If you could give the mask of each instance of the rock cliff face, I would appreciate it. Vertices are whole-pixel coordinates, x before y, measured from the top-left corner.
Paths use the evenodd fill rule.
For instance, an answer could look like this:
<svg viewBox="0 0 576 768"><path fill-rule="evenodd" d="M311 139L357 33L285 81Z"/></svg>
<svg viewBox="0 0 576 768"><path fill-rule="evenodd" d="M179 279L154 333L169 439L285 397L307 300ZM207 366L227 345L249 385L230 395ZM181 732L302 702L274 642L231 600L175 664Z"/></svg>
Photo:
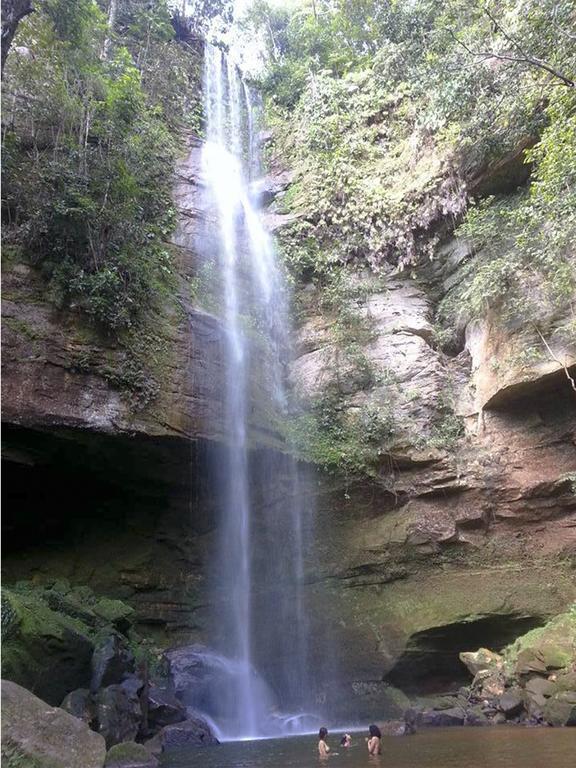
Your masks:
<svg viewBox="0 0 576 768"><path fill-rule="evenodd" d="M495 317L469 324L462 333L462 348L446 355L438 346L432 321L434 305L454 281L467 244L451 240L441 248L436 262L407 277L393 272L377 278L355 273L347 302L335 313L322 311L321 291L308 285L292 375L295 387L306 404L317 404L337 388L337 418L360 429L370 429L375 414L382 429L374 459L363 477L323 476L317 498L319 528L324 532L320 555L311 570L310 581L328 588L334 633L341 638L343 679L385 680L408 691L442 690L463 680L463 670L455 650L480 644L500 648L518 635L568 606L576 596L574 569L576 550L576 399L572 381L576 368L574 345L548 346L527 327L508 326ZM364 324L364 333L355 336L353 358L332 328L344 311ZM528 340L541 345L537 354L525 355Z"/></svg>
<svg viewBox="0 0 576 768"><path fill-rule="evenodd" d="M199 147L194 142L178 167L174 199L182 212L173 250L178 269L178 294L159 311L145 318L139 330L117 341L101 335L73 310L59 311L49 302L41 275L26 265L12 262L4 267L3 346L4 445L6 514L5 575L9 581L33 575L39 582L60 576L91 585L102 592L132 597L142 622L151 628L192 631L197 624L194 615L202 569L198 543L214 524L215 492L204 493L211 483L208 454L217 453L222 436L222 326L216 317L191 305L189 286L195 265L185 232L198 224L198 211L194 209Z"/></svg>
<svg viewBox="0 0 576 768"><path fill-rule="evenodd" d="M442 284L454 280L465 245L454 241L446 245L432 271L414 275L352 276L362 284L351 308L368 332L353 343L362 356L363 372L332 336L331 317L321 310L316 291L307 287L292 374L293 386L305 402L322 397L338 378L342 418L356 420L363 414L376 412L390 415L385 433L378 433L379 458L366 476L310 472L303 486L311 516L306 576L310 603L319 618L312 627L312 652L319 654L330 634L338 661L335 671L347 692L376 701L381 687L391 683L408 691L441 690L467 677L457 653L483 645L498 650L576 599L575 398L566 373L574 370L576 358L568 348L545 350L536 362L518 360L523 337L518 329L497 326L490 318L466 329L463 348L444 354L437 345L431 317ZM203 308L195 241L202 223L199 217L198 146L191 141L190 152L177 167L175 194L181 220L173 242L179 267L178 297L124 344L101 337L72 310L56 311L46 298L41 276L25 265L11 262L5 267L3 312L6 534L5 579L31 578L41 583L62 577L133 604L137 624L163 643L203 640L209 598L204 582L216 520L218 451L225 434L222 425L222 326L215 315ZM255 377L251 434L255 449L278 439L266 426L266 405ZM269 186L274 195L289 182L283 178ZM283 218L273 213L275 227Z"/></svg>

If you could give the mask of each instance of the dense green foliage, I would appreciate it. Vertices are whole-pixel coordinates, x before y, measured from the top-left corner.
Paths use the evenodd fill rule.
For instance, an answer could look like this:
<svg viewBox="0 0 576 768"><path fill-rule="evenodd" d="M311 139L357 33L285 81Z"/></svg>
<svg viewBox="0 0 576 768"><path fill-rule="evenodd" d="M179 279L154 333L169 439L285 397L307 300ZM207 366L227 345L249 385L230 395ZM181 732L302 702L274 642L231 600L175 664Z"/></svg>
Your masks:
<svg viewBox="0 0 576 768"><path fill-rule="evenodd" d="M377 267L386 261L404 268L434 255L437 243L446 232L446 222L461 220L469 203L467 188L487 167L523 143L542 138L526 159L535 162L534 185L523 211L520 236L534 253L534 232L546 215L559 238L546 238L547 261L566 261L566 247L573 233L574 91L548 70L552 69L568 79L576 77L576 57L572 36L573 6L569 1L499 0L490 4L431 0L413 2L339 2L302 5L291 11L257 2L250 19L266 40L270 61L262 85L268 97L268 116L277 129L279 151L297 174L284 206L301 217L283 236L287 260L296 274L320 279L351 260ZM546 275L557 271L554 265L547 264ZM531 262L532 254L526 252L522 259ZM527 58L546 64L546 70Z"/></svg>
<svg viewBox="0 0 576 768"><path fill-rule="evenodd" d="M274 130L273 160L294 170L294 182L277 205L279 212L293 214L278 236L292 278L319 296L313 312L326 317L337 358L329 367L342 373L343 387L336 376L312 402L309 414L291 423L292 440L302 453L327 466L370 472L381 456L404 447L451 448L463 433L462 421L455 413L448 381L445 400L428 410L425 429L411 425L410 388L372 371L365 353L369 329L359 323L356 275L367 271L381 276L384 291L387 276L402 271L421 284L437 304L433 345L453 353L461 348L464 325L478 317L526 330L526 339L547 354L538 334L563 344L575 338L573 298L576 293L576 123L576 51L573 38L574 6L567 0L494 0L490 3L455 0L297 2L281 6L257 0L245 23L262 36L268 61L261 79L268 119ZM451 263L441 246L455 234L467 243L462 261ZM308 292L294 291L304 317L310 311Z"/></svg>
<svg viewBox="0 0 576 768"><path fill-rule="evenodd" d="M109 29L106 14L94 0L47 0L19 26L5 72L3 145L4 157L3 213L5 222L5 242L15 245L29 261L45 271L53 299L60 305L76 304L104 328L116 330L130 327L143 309L152 305L171 279L171 257L165 245L175 218L169 191L179 129L200 127L199 54L176 41L165 0L144 3L128 0L119 3L113 29Z"/></svg>

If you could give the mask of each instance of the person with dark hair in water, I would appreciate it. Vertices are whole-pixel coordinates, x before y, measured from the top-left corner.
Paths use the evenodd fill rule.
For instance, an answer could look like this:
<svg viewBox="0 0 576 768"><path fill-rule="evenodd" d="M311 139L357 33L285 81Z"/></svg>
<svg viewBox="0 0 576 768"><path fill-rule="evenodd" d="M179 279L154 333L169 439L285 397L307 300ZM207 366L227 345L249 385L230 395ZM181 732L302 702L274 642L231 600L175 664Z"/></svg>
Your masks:
<svg viewBox="0 0 576 768"><path fill-rule="evenodd" d="M320 727L319 733L318 750L320 757L328 757L330 749L326 742L328 731L326 727Z"/></svg>
<svg viewBox="0 0 576 768"><path fill-rule="evenodd" d="M368 751L370 755L381 755L381 732L377 725L373 724L369 726L369 732L370 736L366 739Z"/></svg>
<svg viewBox="0 0 576 768"><path fill-rule="evenodd" d="M346 733L342 738L340 742L340 746L342 747L349 748L351 745L351 738L350 734Z"/></svg>

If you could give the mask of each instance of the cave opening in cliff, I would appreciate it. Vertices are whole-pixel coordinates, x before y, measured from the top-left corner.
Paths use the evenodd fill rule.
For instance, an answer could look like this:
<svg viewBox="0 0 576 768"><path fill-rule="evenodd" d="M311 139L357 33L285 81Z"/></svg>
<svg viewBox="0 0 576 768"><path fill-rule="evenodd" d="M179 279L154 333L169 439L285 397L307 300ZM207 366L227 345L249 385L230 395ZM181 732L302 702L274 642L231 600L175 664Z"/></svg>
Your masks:
<svg viewBox="0 0 576 768"><path fill-rule="evenodd" d="M193 535L204 532L214 525L213 510L215 503L208 465L215 462L207 457L218 448L199 443L191 445L183 441L99 434L80 430L41 430L7 426L3 430L2 463L3 476L2 499L5 503L2 524L5 557L4 568L10 570L13 556L20 559L20 578L25 575L26 553L30 550L42 550L57 546L60 552L75 551L78 558L89 553L90 547L126 534L158 536L158 521L164 516L179 517ZM196 472L189 472L191 458Z"/></svg>
<svg viewBox="0 0 576 768"><path fill-rule="evenodd" d="M405 650L389 673L385 674L385 681L401 689L408 694L431 694L457 691L459 687L470 684L470 673L458 656L461 652L475 650L480 647L485 647L498 653L520 635L543 624L545 619L539 616L520 616L503 614L483 617L472 621L462 621L418 632L412 636Z"/></svg>

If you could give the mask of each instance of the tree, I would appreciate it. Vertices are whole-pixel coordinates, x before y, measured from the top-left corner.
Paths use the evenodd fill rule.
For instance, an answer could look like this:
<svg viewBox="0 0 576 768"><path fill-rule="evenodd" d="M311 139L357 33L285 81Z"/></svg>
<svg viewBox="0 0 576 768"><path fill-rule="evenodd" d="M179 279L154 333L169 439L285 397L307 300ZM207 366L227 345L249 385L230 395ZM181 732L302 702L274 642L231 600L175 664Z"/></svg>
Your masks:
<svg viewBox="0 0 576 768"><path fill-rule="evenodd" d="M1 10L1 71L3 76L6 59L19 23L21 20L34 11L32 0L3 0Z"/></svg>

